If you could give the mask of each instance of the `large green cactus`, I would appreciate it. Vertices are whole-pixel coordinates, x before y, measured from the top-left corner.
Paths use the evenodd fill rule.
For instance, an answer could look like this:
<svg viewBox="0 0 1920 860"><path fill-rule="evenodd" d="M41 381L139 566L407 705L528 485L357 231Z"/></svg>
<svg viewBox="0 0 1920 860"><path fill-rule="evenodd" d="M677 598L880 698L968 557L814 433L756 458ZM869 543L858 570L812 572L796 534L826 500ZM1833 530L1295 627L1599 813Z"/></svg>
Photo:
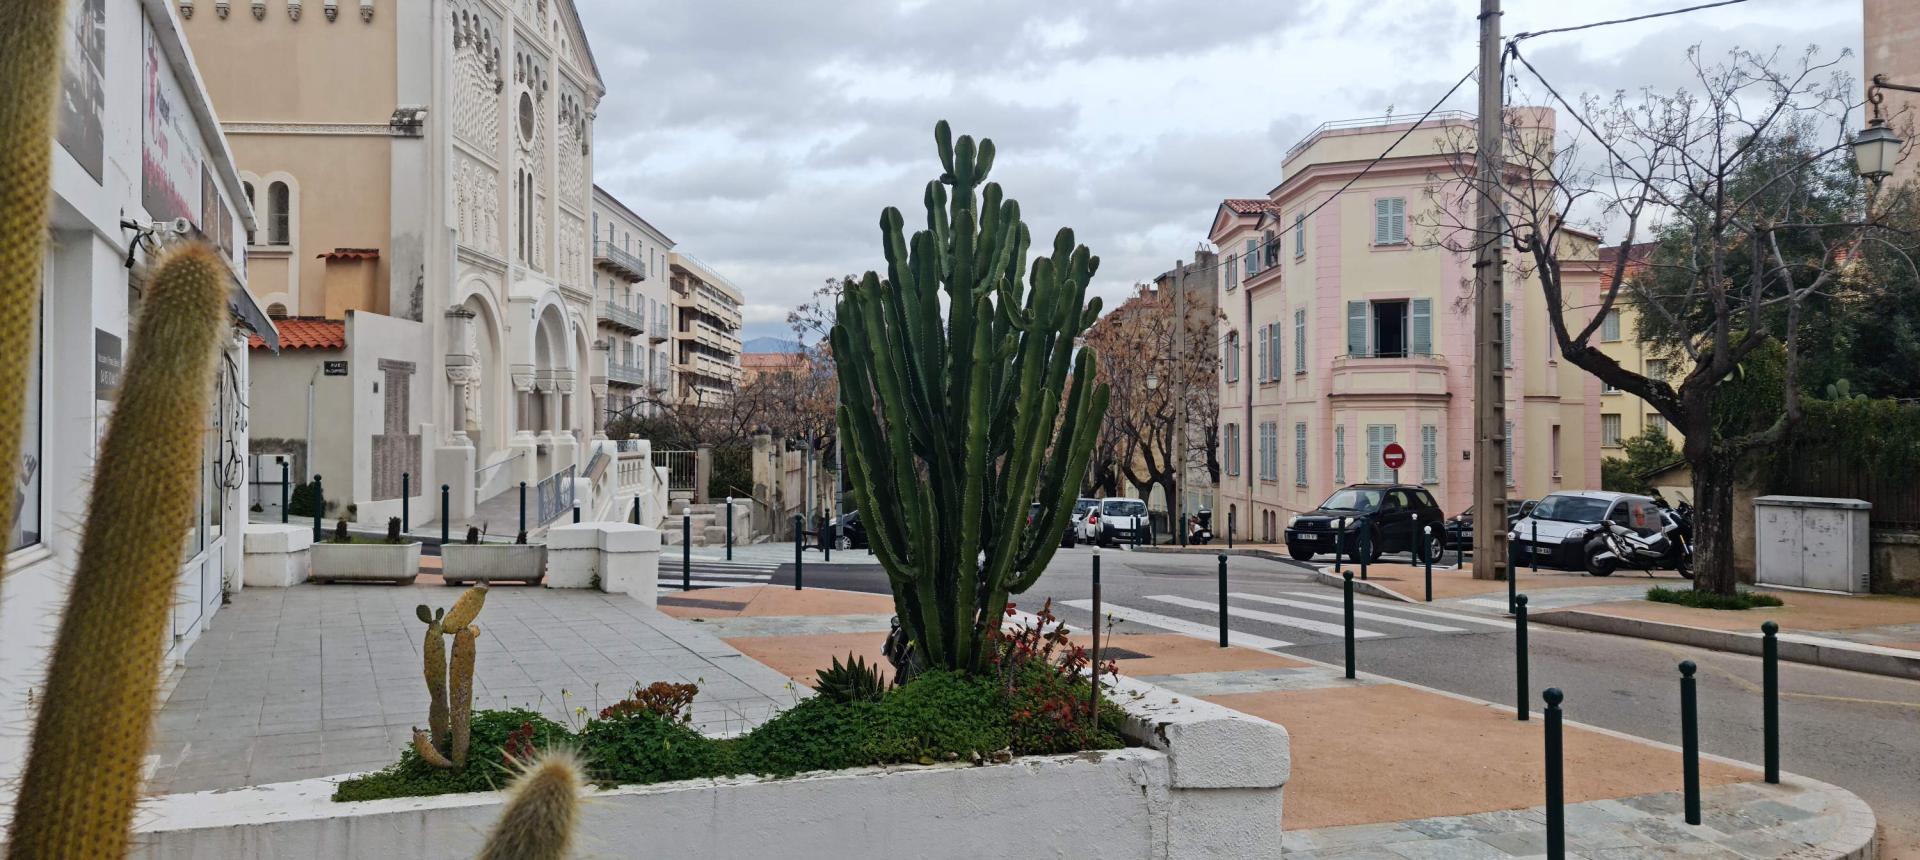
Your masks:
<svg viewBox="0 0 1920 860"><path fill-rule="evenodd" d="M120 858L125 854L155 710L158 673L171 614L185 530L195 511L203 442L219 340L230 327L224 300L229 274L214 252L203 245L186 245L167 253L157 264L137 320L118 401L100 448L69 601L60 623L10 830L12 858Z"/></svg>
<svg viewBox="0 0 1920 860"><path fill-rule="evenodd" d="M889 574L897 611L924 665L978 671L984 666L986 633L1001 624L1009 595L1024 592L1041 576L1066 526L1109 393L1096 380L1096 356L1075 342L1099 315L1100 300L1084 296L1099 261L1064 228L1055 237L1052 254L1026 263L1030 237L1015 201L1004 198L998 183L983 183L995 156L991 140L954 139L944 120L934 130L944 174L925 188L926 229L905 237L901 212L889 206L880 217L888 276L870 272L843 290L831 339L840 388L839 422L855 499L873 551ZM1029 524L1029 505L1038 501L1041 514Z"/></svg>
<svg viewBox="0 0 1920 860"><path fill-rule="evenodd" d="M455 770L464 768L469 744L472 703L472 678L479 627L472 624L484 605L487 587L483 584L468 588L449 610L431 610L423 604L416 607L416 616L427 625L423 646L423 670L430 697L429 732L414 728L414 748L423 760L436 767ZM446 635L454 635L453 658L449 665L445 640Z"/></svg>

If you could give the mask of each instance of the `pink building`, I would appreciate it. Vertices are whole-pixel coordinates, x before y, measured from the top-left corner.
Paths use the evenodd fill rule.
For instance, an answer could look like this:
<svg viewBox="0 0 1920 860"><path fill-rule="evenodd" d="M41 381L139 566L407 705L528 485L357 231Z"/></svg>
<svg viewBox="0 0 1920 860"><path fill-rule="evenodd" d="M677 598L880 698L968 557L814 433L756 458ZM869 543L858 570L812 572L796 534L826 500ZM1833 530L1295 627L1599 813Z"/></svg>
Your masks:
<svg viewBox="0 0 1920 860"><path fill-rule="evenodd" d="M1411 123L1388 119L1325 123L1287 153L1281 182L1263 198L1223 200L1209 234L1226 260L1219 283L1224 348L1220 394L1223 470L1215 525L1231 513L1240 539L1277 540L1291 515L1312 509L1342 485L1395 480L1380 460L1383 447L1397 442L1408 454L1397 480L1427 486L1450 516L1472 504L1472 255L1446 249L1450 225L1467 223L1458 201L1456 141L1472 139L1473 116L1446 112L1428 119L1386 159L1360 175ZM1507 387L1511 448L1507 472L1513 498L1536 498L1553 490L1599 487L1599 381L1557 357L1540 291L1509 253ZM1569 295L1590 296L1599 288L1597 270L1568 274ZM1594 239L1577 235L1570 257L1592 259ZM1524 116L1551 134L1552 112L1537 109Z"/></svg>

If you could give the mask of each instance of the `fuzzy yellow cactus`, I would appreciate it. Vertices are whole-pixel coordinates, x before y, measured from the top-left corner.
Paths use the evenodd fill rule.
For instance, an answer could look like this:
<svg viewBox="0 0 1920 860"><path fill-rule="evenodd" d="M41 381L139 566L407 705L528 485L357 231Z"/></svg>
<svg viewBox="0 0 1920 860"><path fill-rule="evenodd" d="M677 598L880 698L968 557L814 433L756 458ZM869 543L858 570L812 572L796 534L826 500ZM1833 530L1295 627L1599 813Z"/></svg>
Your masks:
<svg viewBox="0 0 1920 860"><path fill-rule="evenodd" d="M479 627L469 624L455 633L449 675L451 718L451 731L449 757L455 768L464 768L470 740L473 683L472 683Z"/></svg>
<svg viewBox="0 0 1920 860"><path fill-rule="evenodd" d="M508 801L480 856L480 860L561 860L569 856L579 814L580 796L584 781L580 764L572 755L563 751L549 750L539 756L510 784Z"/></svg>
<svg viewBox="0 0 1920 860"><path fill-rule="evenodd" d="M414 748L422 759L432 766L448 769L464 768L470 739L474 663L479 628L472 624L484 605L488 588L483 584L467 589L449 610L431 610L423 604L417 607L416 614L428 627L423 644L423 670L430 697L429 731L414 730ZM448 661L444 636L454 635L452 663Z"/></svg>
<svg viewBox="0 0 1920 860"><path fill-rule="evenodd" d="M0 192L0 488L16 487L20 465L26 382L36 343L36 325L40 317L39 290L48 231L54 100L60 67L59 54L64 32L62 13L66 4L47 0L0 3L0 80L7 83L0 95ZM14 522L14 493L0 491L0 524Z"/></svg>
<svg viewBox="0 0 1920 860"><path fill-rule="evenodd" d="M100 449L69 602L62 617L10 829L11 856L19 858L121 858L125 855L155 711L158 672L171 615L185 530L197 507L196 494L219 340L229 328L225 297L229 274L211 249L195 243L170 250L157 263L134 331L118 402ZM3 4L12 7L60 4L34 2Z"/></svg>

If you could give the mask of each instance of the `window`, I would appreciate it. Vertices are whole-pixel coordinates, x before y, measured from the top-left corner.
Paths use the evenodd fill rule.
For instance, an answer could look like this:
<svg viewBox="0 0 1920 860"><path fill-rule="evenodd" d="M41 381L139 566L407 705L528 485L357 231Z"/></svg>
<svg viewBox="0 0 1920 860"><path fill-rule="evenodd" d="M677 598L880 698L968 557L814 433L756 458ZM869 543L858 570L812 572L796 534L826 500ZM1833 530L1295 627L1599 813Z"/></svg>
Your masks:
<svg viewBox="0 0 1920 860"><path fill-rule="evenodd" d="M1282 355L1279 323L1275 322L1267 326L1269 364L1268 369L1269 378L1276 381L1280 378L1282 370Z"/></svg>
<svg viewBox="0 0 1920 860"><path fill-rule="evenodd" d="M1513 368L1512 307L1510 303L1503 304L1501 327L1501 337L1503 365L1508 368Z"/></svg>
<svg viewBox="0 0 1920 860"><path fill-rule="evenodd" d="M1421 443L1422 483L1427 484L1439 483L1438 429L1436 425L1421 425Z"/></svg>
<svg viewBox="0 0 1920 860"><path fill-rule="evenodd" d="M1248 238L1245 242L1245 257L1246 261L1245 272L1247 278L1252 279L1260 270L1258 248L1258 239Z"/></svg>
<svg viewBox="0 0 1920 860"><path fill-rule="evenodd" d="M1367 334L1367 303L1363 301L1349 301L1347 305L1347 351L1349 356L1360 357L1367 355L1368 351Z"/></svg>
<svg viewBox="0 0 1920 860"><path fill-rule="evenodd" d="M1561 475L1560 461L1561 445L1561 425L1555 424L1550 427L1550 460L1551 476L1557 480Z"/></svg>
<svg viewBox="0 0 1920 860"><path fill-rule="evenodd" d="M255 220L258 221L258 212L255 188L253 182L243 182L243 189L247 202L249 210L255 213ZM246 232L246 243L250 246L257 244L256 229L249 227Z"/></svg>
<svg viewBox="0 0 1920 860"><path fill-rule="evenodd" d="M1279 250L1278 239L1274 231L1269 230L1264 232L1264 240L1263 255L1264 259L1263 268L1271 267L1277 265L1279 260Z"/></svg>
<svg viewBox="0 0 1920 860"><path fill-rule="evenodd" d="M7 488L13 495L15 506L14 522L10 524L6 553L40 544L42 540L43 435L42 382L45 343L43 321L36 318L33 331L34 343L32 364L27 368L19 464L20 468L15 487ZM47 266L42 264L42 287L52 282ZM45 291L43 287L41 307L44 311Z"/></svg>
<svg viewBox="0 0 1920 860"><path fill-rule="evenodd" d="M1601 442L1604 447L1620 447L1622 443L1622 416L1618 414L1601 414Z"/></svg>
<svg viewBox="0 0 1920 860"><path fill-rule="evenodd" d="M1231 476L1238 476L1240 472L1240 459L1239 428L1237 424L1229 423L1224 426L1222 446L1224 453L1225 466L1227 474Z"/></svg>
<svg viewBox="0 0 1920 860"><path fill-rule="evenodd" d="M1237 332L1229 332L1226 338L1225 353L1223 365L1225 381L1230 384L1237 383L1239 378L1239 337Z"/></svg>
<svg viewBox="0 0 1920 860"><path fill-rule="evenodd" d="M1366 460L1368 481L1377 483L1393 480L1393 471L1386 466L1383 461L1384 447L1397 441L1397 427L1393 425L1367 425L1367 445Z"/></svg>
<svg viewBox="0 0 1920 860"><path fill-rule="evenodd" d="M1334 428L1334 483L1341 485L1346 484L1345 469L1346 454L1345 447L1345 424L1337 424Z"/></svg>
<svg viewBox="0 0 1920 860"><path fill-rule="evenodd" d="M1649 379L1664 380L1667 378L1667 370L1668 362L1664 359L1650 359L1646 361L1646 375Z"/></svg>
<svg viewBox="0 0 1920 860"><path fill-rule="evenodd" d="M1277 462L1277 424L1273 422L1264 422L1259 425L1259 475L1262 480L1273 481L1277 480L1278 469Z"/></svg>
<svg viewBox="0 0 1920 860"><path fill-rule="evenodd" d="M1646 421L1646 428L1647 432L1657 434L1663 437L1667 435L1668 425L1667 419L1663 416L1655 414L1647 416Z"/></svg>
<svg viewBox="0 0 1920 860"><path fill-rule="evenodd" d="M1369 304L1372 317L1372 355L1379 357L1401 358L1407 356L1408 315L1408 301L1377 301Z"/></svg>
<svg viewBox="0 0 1920 860"><path fill-rule="evenodd" d="M1295 309L1294 318L1295 339L1294 337L1295 369L1295 374L1303 374L1307 373L1306 360L1306 312L1305 308Z"/></svg>
<svg viewBox="0 0 1920 860"><path fill-rule="evenodd" d="M1226 290L1231 291L1237 287L1239 279L1238 270L1238 257L1230 254L1224 260L1224 278Z"/></svg>
<svg viewBox="0 0 1920 860"><path fill-rule="evenodd" d="M1617 394L1622 390L1608 382L1602 381L1602 394Z"/></svg>
<svg viewBox="0 0 1920 860"><path fill-rule="evenodd" d="M1304 487L1308 485L1308 469L1307 450L1308 440L1307 425L1303 422L1295 424L1295 482L1297 486Z"/></svg>
<svg viewBox="0 0 1920 860"><path fill-rule="evenodd" d="M1268 381L1266 374L1269 363L1267 352L1268 348L1268 341L1263 335L1257 332L1255 337L1256 347L1256 380L1263 383Z"/></svg>
<svg viewBox="0 0 1920 860"><path fill-rule="evenodd" d="M1402 197L1375 199L1374 204L1374 245L1396 245L1405 243L1405 220L1404 216L1405 202Z"/></svg>
<svg viewBox="0 0 1920 860"><path fill-rule="evenodd" d="M1304 257L1305 252L1304 233L1304 213L1297 213L1294 218L1294 254L1297 259Z"/></svg>
<svg viewBox="0 0 1920 860"><path fill-rule="evenodd" d="M269 245L284 246L290 244L290 189L286 183L277 181L269 185L267 223Z"/></svg>
<svg viewBox="0 0 1920 860"><path fill-rule="evenodd" d="M1411 300L1411 352L1415 355L1431 355L1433 351L1432 312L1432 300L1424 298Z"/></svg>
<svg viewBox="0 0 1920 860"><path fill-rule="evenodd" d="M1620 311L1616 309L1609 309L1602 321L1601 335L1604 342L1617 342L1621 340L1621 326Z"/></svg>
<svg viewBox="0 0 1920 860"><path fill-rule="evenodd" d="M1504 464L1505 484L1510 487L1515 485L1514 464L1514 452L1513 423L1509 421L1504 424L1504 440L1502 444L1504 455Z"/></svg>

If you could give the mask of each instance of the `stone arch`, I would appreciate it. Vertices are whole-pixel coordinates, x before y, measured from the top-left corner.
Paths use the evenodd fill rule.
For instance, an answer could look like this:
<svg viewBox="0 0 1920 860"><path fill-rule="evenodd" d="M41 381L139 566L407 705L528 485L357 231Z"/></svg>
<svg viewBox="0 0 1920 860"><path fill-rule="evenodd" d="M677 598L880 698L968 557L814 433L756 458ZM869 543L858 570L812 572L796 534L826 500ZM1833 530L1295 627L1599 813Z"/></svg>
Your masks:
<svg viewBox="0 0 1920 860"><path fill-rule="evenodd" d="M512 390L502 313L494 297L492 285L482 276L468 276L456 292L454 306L473 315L467 328L469 344L447 344L449 354L469 354L474 357L473 386L469 396L465 422L469 426L453 429L466 431L480 461L484 463L488 455L501 449L507 441Z"/></svg>

